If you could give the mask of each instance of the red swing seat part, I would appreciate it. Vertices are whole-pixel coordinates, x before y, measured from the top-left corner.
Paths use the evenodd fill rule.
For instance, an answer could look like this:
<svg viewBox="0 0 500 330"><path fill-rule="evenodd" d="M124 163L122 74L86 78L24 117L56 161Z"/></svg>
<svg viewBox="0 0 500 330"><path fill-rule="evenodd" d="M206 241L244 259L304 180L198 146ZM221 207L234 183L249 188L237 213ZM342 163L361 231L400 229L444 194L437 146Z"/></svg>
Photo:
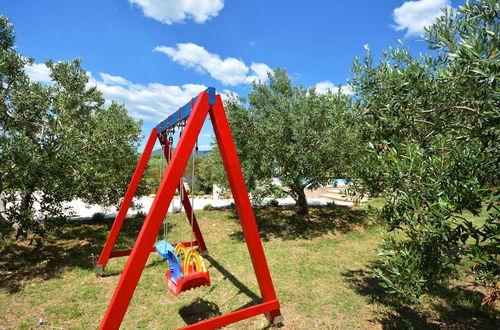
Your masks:
<svg viewBox="0 0 500 330"><path fill-rule="evenodd" d="M196 288L203 286L210 286L210 277L209 272L197 271L193 265L190 265L188 274L183 276L185 278L177 278L177 285L172 281L171 276L170 269L166 269L166 280L168 289L176 296L183 292ZM182 264L181 267L182 273L184 273L184 267Z"/></svg>

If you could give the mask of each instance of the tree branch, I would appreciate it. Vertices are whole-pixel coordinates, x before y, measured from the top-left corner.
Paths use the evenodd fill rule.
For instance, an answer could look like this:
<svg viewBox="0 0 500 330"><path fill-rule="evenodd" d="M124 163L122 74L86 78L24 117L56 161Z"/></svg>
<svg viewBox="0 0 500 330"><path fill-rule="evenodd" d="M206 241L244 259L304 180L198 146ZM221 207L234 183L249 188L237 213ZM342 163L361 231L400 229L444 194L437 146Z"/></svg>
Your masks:
<svg viewBox="0 0 500 330"><path fill-rule="evenodd" d="M472 130L472 128L464 125L445 125L444 128L460 128L468 130Z"/></svg>
<svg viewBox="0 0 500 330"><path fill-rule="evenodd" d="M413 121L423 123L434 126L437 125L433 123L425 120L414 119L416 120Z"/></svg>
<svg viewBox="0 0 500 330"><path fill-rule="evenodd" d="M474 113L479 116L483 116L482 115L478 110L465 106L451 106L453 107L448 107L438 108L426 110L421 111L421 113L430 113L438 111L447 110L454 110L452 109L458 110L462 110Z"/></svg>

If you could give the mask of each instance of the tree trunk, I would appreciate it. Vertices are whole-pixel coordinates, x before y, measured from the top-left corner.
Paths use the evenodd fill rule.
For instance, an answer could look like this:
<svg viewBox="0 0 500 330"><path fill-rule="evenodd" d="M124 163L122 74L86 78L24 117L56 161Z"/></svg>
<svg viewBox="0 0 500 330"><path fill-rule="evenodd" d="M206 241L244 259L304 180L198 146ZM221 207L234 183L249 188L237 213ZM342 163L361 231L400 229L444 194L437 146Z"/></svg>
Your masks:
<svg viewBox="0 0 500 330"><path fill-rule="evenodd" d="M4 234L7 233L10 228L9 224L7 220L6 209L6 203L5 196L3 192L4 191L0 191L0 240L5 240Z"/></svg>
<svg viewBox="0 0 500 330"><path fill-rule="evenodd" d="M22 197L19 207L20 211L19 216L15 224L15 232L16 230L15 239L18 240L21 236L26 237L27 232L26 228L32 220L29 214L31 210L33 201L33 192L29 191Z"/></svg>
<svg viewBox="0 0 500 330"><path fill-rule="evenodd" d="M294 199L296 203L296 207L298 208L297 213L300 215L308 215L309 213L309 209L307 199L305 195L305 190L304 192L305 187L301 184L298 184L291 187L290 187L293 193L292 196Z"/></svg>

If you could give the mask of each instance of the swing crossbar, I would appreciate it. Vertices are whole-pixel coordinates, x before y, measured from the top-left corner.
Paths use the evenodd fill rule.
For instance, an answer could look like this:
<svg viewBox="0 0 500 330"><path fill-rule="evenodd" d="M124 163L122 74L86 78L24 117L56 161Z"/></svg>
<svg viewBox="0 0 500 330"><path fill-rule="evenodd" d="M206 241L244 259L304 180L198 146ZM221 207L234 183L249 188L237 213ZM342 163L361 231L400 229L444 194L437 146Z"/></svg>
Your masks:
<svg viewBox="0 0 500 330"><path fill-rule="evenodd" d="M157 134L159 135L166 131L167 131L174 127L179 123L183 121L189 117L196 102L199 96L193 98L183 106L178 109L178 110L161 122L156 126ZM208 95L208 104L213 106L215 103L215 98L216 92L214 87L208 87L205 91Z"/></svg>

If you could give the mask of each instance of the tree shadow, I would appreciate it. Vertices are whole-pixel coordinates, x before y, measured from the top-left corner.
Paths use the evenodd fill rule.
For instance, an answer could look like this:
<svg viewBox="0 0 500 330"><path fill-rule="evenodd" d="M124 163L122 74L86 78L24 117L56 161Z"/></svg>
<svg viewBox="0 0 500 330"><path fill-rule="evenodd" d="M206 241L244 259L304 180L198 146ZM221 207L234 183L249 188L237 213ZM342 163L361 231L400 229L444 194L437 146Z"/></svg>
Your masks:
<svg viewBox="0 0 500 330"><path fill-rule="evenodd" d="M329 233L347 233L357 227L365 227L370 225L369 218L364 210L343 206L334 205L336 206L310 206L310 214L306 216L297 215L295 207L286 206L254 208L256 220L262 240L268 241L272 238L280 238L285 240L304 239L309 239ZM236 231L229 236L236 241L243 241L244 239L242 231ZM232 218L238 221L238 217L235 210L227 210L233 213Z"/></svg>
<svg viewBox="0 0 500 330"><path fill-rule="evenodd" d="M92 270L97 261L114 219L105 219L98 221L71 221L63 225L58 233L50 236L44 240L42 245L31 245L28 240L13 242L0 250L0 289L5 289L9 294L14 294L22 289L26 282L34 279L47 280L54 277L63 272L76 268ZM116 250L130 248L135 241L143 222L143 218L126 220L115 248Z"/></svg>
<svg viewBox="0 0 500 330"><path fill-rule="evenodd" d="M387 294L381 286L381 281L373 275L371 270L360 269L345 271L342 275L351 288L361 295L367 297L370 304L377 303L389 307L390 311L383 312L372 321L381 324L383 329L500 329L499 324L498 312L489 307L481 306L481 301L484 295L477 291L457 286L452 288L440 287L433 291L433 296L441 298L439 303L432 304L432 313L420 306L409 303L393 295ZM382 263L376 262L369 265L369 269L382 268Z"/></svg>

